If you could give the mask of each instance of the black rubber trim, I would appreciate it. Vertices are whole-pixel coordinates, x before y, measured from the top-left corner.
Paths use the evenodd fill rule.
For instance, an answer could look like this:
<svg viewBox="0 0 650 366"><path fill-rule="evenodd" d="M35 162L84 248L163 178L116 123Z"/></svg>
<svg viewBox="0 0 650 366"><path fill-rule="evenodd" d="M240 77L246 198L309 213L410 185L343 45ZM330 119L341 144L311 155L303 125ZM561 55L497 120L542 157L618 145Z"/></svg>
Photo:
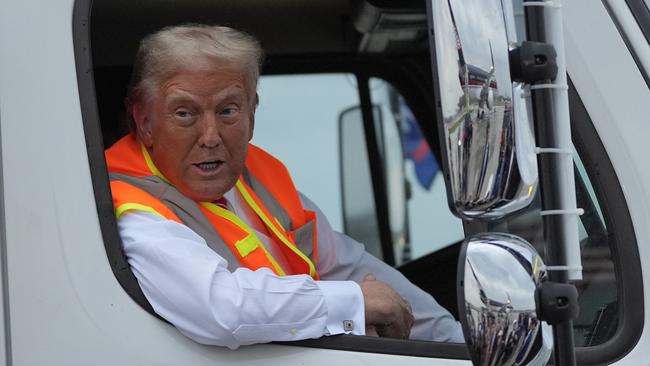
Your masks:
<svg viewBox="0 0 650 366"><path fill-rule="evenodd" d="M580 347L576 349L577 362L581 365L594 365L609 364L621 359L635 347L641 336L645 322L644 305L644 291L642 270L634 227L630 216L625 197L610 159L586 109L571 80L569 78L569 97L570 117L572 125L572 137L574 145L579 154L593 187L602 212L612 243L611 247L616 279L618 286L619 317L618 328L611 339L599 345L590 347Z"/></svg>
<svg viewBox="0 0 650 366"><path fill-rule="evenodd" d="M459 315L458 319L460 322L463 329L463 333L466 343L470 344L471 339L466 318L461 319L460 316L465 316L467 313L465 298L465 283L464 285L467 250L469 240L467 237L460 245L460 249L457 263L456 276L457 300L458 313ZM474 364L478 361L475 355L470 355ZM469 355L469 349L467 354Z"/></svg>
<svg viewBox="0 0 650 366"><path fill-rule="evenodd" d="M601 0L604 6L610 17L614 23L617 30L623 40L635 63L645 82L648 87L650 87L650 77L645 69L631 43L628 36L626 34L607 1L608 0ZM634 9L630 8L639 23L639 19L642 15L640 12L634 13ZM626 0L629 7L631 3L639 2L634 0ZM646 16L645 20L646 22L650 21L648 20L647 7L646 10ZM648 39L648 34L642 29L645 37Z"/></svg>
<svg viewBox="0 0 650 366"><path fill-rule="evenodd" d="M365 336L339 335L338 336L324 337L319 339L290 342L274 342L280 344L291 346L295 346L332 349L336 350L385 354L408 356L464 360L469 360L469 355L465 344L459 343L449 343L394 339L388 338L381 338Z"/></svg>
<svg viewBox="0 0 650 366"><path fill-rule="evenodd" d="M7 253L6 220L4 198L0 202L0 265L2 280L0 288L2 292L2 300L3 311L1 315L4 321L4 329L5 365L10 366L13 364L12 358L11 325L10 308L8 270ZM4 192L4 174L2 161L1 136L1 126L0 128L0 197L5 197Z"/></svg>
<svg viewBox="0 0 650 366"><path fill-rule="evenodd" d="M424 11L425 7L425 1L421 0L403 0L399 1L389 0L366 0L367 3L372 6L377 7L386 12L404 10L403 9L416 11L414 10Z"/></svg>
<svg viewBox="0 0 650 366"><path fill-rule="evenodd" d="M625 0L646 39L650 44L650 10L644 0Z"/></svg>
<svg viewBox="0 0 650 366"><path fill-rule="evenodd" d="M103 143L97 106L92 63L92 57L90 41L90 15L92 0L77 0L74 5L72 31L81 111L92 182L103 241L111 268L119 283L135 302L148 312L161 319L154 311L142 292L135 277L131 271L121 246L121 241L117 229L104 153Z"/></svg>

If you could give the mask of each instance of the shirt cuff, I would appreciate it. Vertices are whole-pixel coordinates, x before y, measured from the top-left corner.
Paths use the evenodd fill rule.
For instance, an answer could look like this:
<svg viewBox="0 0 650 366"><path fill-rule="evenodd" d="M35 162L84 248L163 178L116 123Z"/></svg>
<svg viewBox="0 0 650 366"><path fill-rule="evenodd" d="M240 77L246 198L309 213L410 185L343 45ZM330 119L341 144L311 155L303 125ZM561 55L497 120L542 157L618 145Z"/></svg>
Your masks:
<svg viewBox="0 0 650 366"><path fill-rule="evenodd" d="M315 281L324 295L327 307L327 314L326 335L342 334L365 335L365 312L363 295L358 284L352 281Z"/></svg>

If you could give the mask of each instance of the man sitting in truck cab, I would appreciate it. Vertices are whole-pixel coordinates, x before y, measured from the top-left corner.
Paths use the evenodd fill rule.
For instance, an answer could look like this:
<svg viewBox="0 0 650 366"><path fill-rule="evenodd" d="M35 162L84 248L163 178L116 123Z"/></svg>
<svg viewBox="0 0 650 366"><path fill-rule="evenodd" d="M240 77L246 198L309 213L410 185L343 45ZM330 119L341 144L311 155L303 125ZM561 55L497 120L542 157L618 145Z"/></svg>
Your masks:
<svg viewBox="0 0 650 366"><path fill-rule="evenodd" d="M284 165L260 148L248 143L253 134L257 101L256 89L262 55L258 41L249 35L227 27L188 25L166 28L145 38L141 43L136 57L127 103L131 132L106 151L114 204L124 251L145 295L157 313L197 342L236 348L241 345L273 341L297 340L344 333L428 340L462 342L461 326L432 297L412 284L397 271L364 251L363 245L333 230L317 206L297 191Z"/></svg>

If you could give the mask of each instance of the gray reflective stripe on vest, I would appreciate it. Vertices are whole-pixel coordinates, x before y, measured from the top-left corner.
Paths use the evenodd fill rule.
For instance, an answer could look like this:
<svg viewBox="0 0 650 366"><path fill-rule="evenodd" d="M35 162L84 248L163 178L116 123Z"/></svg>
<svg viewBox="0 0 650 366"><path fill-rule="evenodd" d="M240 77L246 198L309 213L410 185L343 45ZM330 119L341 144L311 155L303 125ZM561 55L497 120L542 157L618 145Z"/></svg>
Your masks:
<svg viewBox="0 0 650 366"><path fill-rule="evenodd" d="M310 221L305 224L294 232L294 241L298 249L304 254L313 262L313 250L314 246L313 243L314 225L314 221Z"/></svg>
<svg viewBox="0 0 650 366"><path fill-rule="evenodd" d="M182 222L206 241L208 246L228 262L228 268L231 272L240 267L239 262L235 256L200 209L197 203L181 194L172 186L156 176L149 176L140 178L118 173L109 173L110 179L127 183L143 190L163 202ZM280 204L262 184L246 170L243 175L244 179L272 215L276 218L287 232L293 231L289 215ZM294 242L299 250L313 261L313 248L314 222L311 221L294 231Z"/></svg>
<svg viewBox="0 0 650 366"><path fill-rule="evenodd" d="M149 176L140 178L118 173L110 173L109 176L111 180L124 182L141 189L163 202L173 213L177 215L182 222L206 241L209 247L228 262L228 268L231 272L240 266L239 261L218 234L213 226L200 209L196 202L184 196L173 187L156 176Z"/></svg>
<svg viewBox="0 0 650 366"><path fill-rule="evenodd" d="M280 204L264 186L245 168L242 174L242 176L246 184L253 190L264 205L275 217L280 223L283 228L287 231L293 230L293 226L289 215Z"/></svg>
<svg viewBox="0 0 650 366"><path fill-rule="evenodd" d="M314 222L309 222L295 230L294 229L289 215L281 205L262 183L251 174L249 170L245 168L242 175L244 180L251 188L269 211L280 223L286 232L294 231L294 242L300 251L307 256L313 261L313 246Z"/></svg>

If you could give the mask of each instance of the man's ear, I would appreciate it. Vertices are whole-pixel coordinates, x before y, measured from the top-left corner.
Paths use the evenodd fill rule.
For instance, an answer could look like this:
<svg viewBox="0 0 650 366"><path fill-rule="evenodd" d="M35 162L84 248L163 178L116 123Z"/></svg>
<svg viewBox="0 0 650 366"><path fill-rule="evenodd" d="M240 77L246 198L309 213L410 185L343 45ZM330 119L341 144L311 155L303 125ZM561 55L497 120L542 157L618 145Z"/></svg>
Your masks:
<svg viewBox="0 0 650 366"><path fill-rule="evenodd" d="M143 143L147 148L151 147L153 143L152 132L152 122L148 115L148 108L146 108L143 103L137 102L132 104L131 109L132 118L134 119L137 131L137 136Z"/></svg>
<svg viewBox="0 0 650 366"><path fill-rule="evenodd" d="M249 136L248 140L251 141L253 136L255 121L255 113L256 109L254 107L253 109L249 115Z"/></svg>

